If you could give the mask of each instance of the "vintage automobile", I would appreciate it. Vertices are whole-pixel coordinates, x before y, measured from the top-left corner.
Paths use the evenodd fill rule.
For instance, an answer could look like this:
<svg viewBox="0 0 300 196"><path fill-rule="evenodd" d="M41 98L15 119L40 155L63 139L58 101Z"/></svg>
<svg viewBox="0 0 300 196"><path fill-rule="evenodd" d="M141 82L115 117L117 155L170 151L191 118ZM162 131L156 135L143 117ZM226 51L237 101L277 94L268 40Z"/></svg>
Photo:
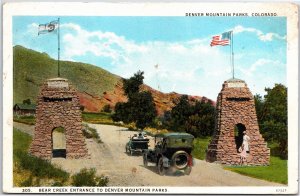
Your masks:
<svg viewBox="0 0 300 196"><path fill-rule="evenodd" d="M189 175L192 169L193 159L191 153L193 148L193 144L194 136L190 134L186 133L168 133L164 134L155 135L155 145L154 149L151 149L144 151L143 158L143 163L146 168L150 162L156 164L158 174L165 175L165 173L168 169L172 169L174 172L180 170L184 172L184 174Z"/></svg>
<svg viewBox="0 0 300 196"><path fill-rule="evenodd" d="M125 147L126 153L133 155L133 153L142 152L142 153L146 150L148 149L149 139L148 139L146 134L142 132L138 133L140 134L135 134L131 137L129 137L130 139L127 143Z"/></svg>

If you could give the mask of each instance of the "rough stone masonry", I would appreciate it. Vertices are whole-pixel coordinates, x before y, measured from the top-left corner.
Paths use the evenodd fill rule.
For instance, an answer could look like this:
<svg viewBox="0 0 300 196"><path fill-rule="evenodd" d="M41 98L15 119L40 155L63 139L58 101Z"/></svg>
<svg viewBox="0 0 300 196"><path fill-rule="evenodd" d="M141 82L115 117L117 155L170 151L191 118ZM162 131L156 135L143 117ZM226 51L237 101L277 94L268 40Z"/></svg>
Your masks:
<svg viewBox="0 0 300 196"><path fill-rule="evenodd" d="M270 150L259 131L259 129L255 107L254 98L246 84L243 80L235 79L231 79L223 82L223 87L217 98L215 130L211 141L207 150L206 160L210 162L216 162L228 165L236 165L240 164L240 157L238 149L241 145L242 133L245 130L250 138L249 146L250 150L248 154L246 164L249 165L269 165L270 157Z"/></svg>
<svg viewBox="0 0 300 196"><path fill-rule="evenodd" d="M53 142L52 133L55 128L62 127L65 129L66 145L66 158L82 158L88 156L88 152L82 132L82 121L79 98L76 93L76 91L68 81L67 79L61 78L54 78L48 80L43 84L37 101L36 116L36 122L33 140L30 147L30 153L35 156L45 159L51 159L53 156Z"/></svg>

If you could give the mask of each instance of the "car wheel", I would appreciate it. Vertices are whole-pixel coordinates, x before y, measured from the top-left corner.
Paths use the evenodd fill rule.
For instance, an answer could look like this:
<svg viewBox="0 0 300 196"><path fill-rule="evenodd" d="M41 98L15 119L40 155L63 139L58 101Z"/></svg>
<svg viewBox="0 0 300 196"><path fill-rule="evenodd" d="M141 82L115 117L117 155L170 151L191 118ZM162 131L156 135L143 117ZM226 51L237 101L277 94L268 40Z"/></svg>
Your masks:
<svg viewBox="0 0 300 196"><path fill-rule="evenodd" d="M161 156L160 158L157 165L158 174L162 176L165 175L165 169L163 165L163 159Z"/></svg>
<svg viewBox="0 0 300 196"><path fill-rule="evenodd" d="M192 169L193 168L189 166L185 168L184 171L185 175L190 175Z"/></svg>
<svg viewBox="0 0 300 196"><path fill-rule="evenodd" d="M143 158L143 163L146 168L148 165L147 155L148 154L144 153Z"/></svg>
<svg viewBox="0 0 300 196"><path fill-rule="evenodd" d="M187 152L183 151L178 151L174 153L171 159L173 163L173 166L177 169L181 169L179 170L186 168L188 166L189 154Z"/></svg>

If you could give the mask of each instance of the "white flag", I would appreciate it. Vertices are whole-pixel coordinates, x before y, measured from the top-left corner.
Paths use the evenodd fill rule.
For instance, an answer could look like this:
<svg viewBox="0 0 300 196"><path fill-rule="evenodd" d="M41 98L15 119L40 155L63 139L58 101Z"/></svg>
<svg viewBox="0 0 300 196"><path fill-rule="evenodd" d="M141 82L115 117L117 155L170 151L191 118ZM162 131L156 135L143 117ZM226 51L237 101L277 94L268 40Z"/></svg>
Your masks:
<svg viewBox="0 0 300 196"><path fill-rule="evenodd" d="M59 27L58 21L57 20L46 24L40 24L38 30L38 35L41 34L50 33L56 31Z"/></svg>

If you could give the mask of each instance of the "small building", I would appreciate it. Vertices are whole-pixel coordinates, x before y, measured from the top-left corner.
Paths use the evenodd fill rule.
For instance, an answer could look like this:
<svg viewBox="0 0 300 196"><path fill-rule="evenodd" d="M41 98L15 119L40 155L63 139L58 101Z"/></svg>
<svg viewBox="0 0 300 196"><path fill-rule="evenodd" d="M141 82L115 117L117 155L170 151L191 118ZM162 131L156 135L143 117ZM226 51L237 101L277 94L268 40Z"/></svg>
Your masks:
<svg viewBox="0 0 300 196"><path fill-rule="evenodd" d="M22 104L18 103L14 105L13 109L14 115L23 116L31 116L35 115L36 107L36 105L34 104Z"/></svg>

